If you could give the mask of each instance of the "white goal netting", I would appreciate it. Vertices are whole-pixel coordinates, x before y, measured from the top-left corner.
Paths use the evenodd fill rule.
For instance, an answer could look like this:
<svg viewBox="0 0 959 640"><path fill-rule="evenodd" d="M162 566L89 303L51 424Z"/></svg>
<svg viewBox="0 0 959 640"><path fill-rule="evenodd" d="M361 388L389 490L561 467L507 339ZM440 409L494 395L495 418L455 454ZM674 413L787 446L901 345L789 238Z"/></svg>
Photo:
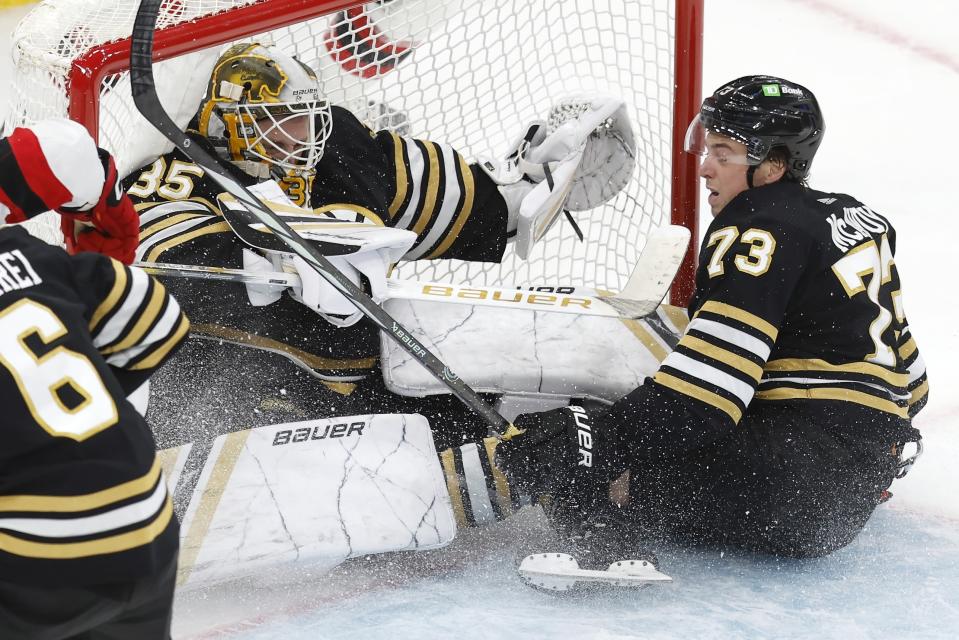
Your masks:
<svg viewBox="0 0 959 640"><path fill-rule="evenodd" d="M530 120L545 117L551 104L567 94L594 91L622 95L630 107L638 145L637 167L629 186L605 206L575 215L586 239L581 243L570 224L560 220L526 262L518 259L509 250L502 265L438 261L404 264L400 275L479 284L574 284L619 290L628 275L649 229L669 222L674 127L687 125L673 122L675 74L676 0L385 0L352 6L342 0L168 0L161 12L159 27L189 23L174 48L190 53L155 65L161 101L179 123L187 123L203 94L213 61L230 41L257 39L284 47L318 70L330 100L350 108L375 128L395 128L406 134L451 144L469 159L500 156ZM129 172L171 147L134 110L126 71L111 72L97 82L95 65L108 57L109 43L129 36L138 3L134 0L44 0L21 22L12 39L15 64L8 128L55 115L75 117L97 131L99 144L116 155L121 172ZM39 233L56 242L56 223L47 223ZM296 23L273 29L278 16L296 16ZM95 89L85 93L82 82L93 76ZM213 30L195 20L212 15ZM162 53L166 42L158 32L156 50ZM242 8L249 11L242 20L234 19Z"/></svg>

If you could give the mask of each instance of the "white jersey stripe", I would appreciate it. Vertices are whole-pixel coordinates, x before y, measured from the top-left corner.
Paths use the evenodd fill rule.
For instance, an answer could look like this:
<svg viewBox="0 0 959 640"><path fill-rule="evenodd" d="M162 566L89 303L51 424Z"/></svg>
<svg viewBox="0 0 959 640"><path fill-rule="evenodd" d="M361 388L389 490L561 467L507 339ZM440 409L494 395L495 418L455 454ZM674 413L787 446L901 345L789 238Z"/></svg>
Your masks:
<svg viewBox="0 0 959 640"><path fill-rule="evenodd" d="M166 482L162 473L156 487L151 495L141 500L97 515L65 519L35 518L0 518L0 528L26 534L51 538L64 538L104 533L148 520L160 510L167 496Z"/></svg>
<svg viewBox="0 0 959 640"><path fill-rule="evenodd" d="M888 387L871 383L854 380L824 379L814 378L792 377L778 377L774 378L763 379L760 383L760 387L764 390L770 387L774 388L780 383L786 382L799 385L806 387L819 387L823 386L848 388L852 385L865 386L873 389L895 400L906 400L911 397L911 394L896 394Z"/></svg>
<svg viewBox="0 0 959 640"><path fill-rule="evenodd" d="M187 200L183 201L168 202L156 205L144 211L140 215L140 225L142 227L163 217L169 214L187 212L203 214L212 218L216 217L215 213L211 212L208 207L201 203Z"/></svg>
<svg viewBox="0 0 959 640"><path fill-rule="evenodd" d="M409 260L418 259L433 249L447 234L457 211L463 194L457 176L457 162L455 150L445 145L436 144L442 151L444 161L443 170L445 177L445 190L442 196L442 205L429 232L418 247L406 254L405 259Z"/></svg>
<svg viewBox="0 0 959 640"><path fill-rule="evenodd" d="M717 386L736 396L744 405L748 405L755 391L754 387L731 375L711 366L693 359L679 352L673 352L662 362L662 367L669 367Z"/></svg>
<svg viewBox="0 0 959 640"><path fill-rule="evenodd" d="M745 332L717 321L700 318L695 318L688 326L687 331L696 330L700 332L720 339L730 344L749 351L764 360L768 360L771 350L765 342Z"/></svg>
<svg viewBox="0 0 959 640"><path fill-rule="evenodd" d="M407 205L396 225L397 228L409 229L413 223L416 213L419 209L420 192L426 170L427 162L425 155L417 145L410 141L404 139L404 147L409 158L409 180L412 187Z"/></svg>
<svg viewBox="0 0 959 640"><path fill-rule="evenodd" d="M192 228L209 222L213 216L187 220L173 225L148 237L141 242L136 251L135 260L140 261L151 250L165 240L182 233Z"/></svg>
<svg viewBox="0 0 959 640"><path fill-rule="evenodd" d="M174 297L169 297L167 307L163 315L149 333L136 346L114 354L107 358L107 362L114 366L122 368L145 351L159 342L166 340L176 329L179 325L180 319L180 308ZM138 271L138 269L131 269L131 271Z"/></svg>
<svg viewBox="0 0 959 640"><path fill-rule="evenodd" d="M145 300L150 284L150 278L146 273L137 268L129 268L129 274L130 288L120 307L109 321L105 324L92 336L94 340L94 346L101 348L113 342L124 334L131 323L139 319L138 310Z"/></svg>

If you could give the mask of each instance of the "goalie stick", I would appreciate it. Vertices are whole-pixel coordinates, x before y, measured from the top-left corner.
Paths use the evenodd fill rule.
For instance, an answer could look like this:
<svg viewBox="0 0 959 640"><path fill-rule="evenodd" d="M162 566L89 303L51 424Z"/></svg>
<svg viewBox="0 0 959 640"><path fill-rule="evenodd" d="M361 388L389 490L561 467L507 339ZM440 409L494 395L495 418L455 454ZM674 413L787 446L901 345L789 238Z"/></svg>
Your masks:
<svg viewBox="0 0 959 640"><path fill-rule="evenodd" d="M526 290L482 286L456 285L408 280L388 279L388 299L426 300L528 310L632 319L640 319L654 312L665 296L685 253L690 235L689 229L677 226L667 226L651 232L637 263L621 293L612 295L597 295L580 293L574 290L568 294L530 289L528 295L516 296ZM140 262L135 264L153 275L218 280L285 288L300 287L300 277L294 273L253 271L227 268L150 262Z"/></svg>
<svg viewBox="0 0 959 640"><path fill-rule="evenodd" d="M152 68L153 42L158 11L164 0L142 0L136 15L131 38L130 79L134 104L147 121L199 166L224 189L244 205L245 210L235 210L237 219L226 219L240 239L256 247L274 250L292 250L346 297L367 317L423 365L437 379L447 386L453 394L488 423L492 431L500 437L510 437L516 430L506 419L489 405L473 390L341 272L315 247L306 242L245 187L231 177L221 161L193 143L189 135L181 131L164 109L157 94ZM267 234L253 230L252 224L262 224L273 233ZM269 246L263 247L264 238L269 238Z"/></svg>

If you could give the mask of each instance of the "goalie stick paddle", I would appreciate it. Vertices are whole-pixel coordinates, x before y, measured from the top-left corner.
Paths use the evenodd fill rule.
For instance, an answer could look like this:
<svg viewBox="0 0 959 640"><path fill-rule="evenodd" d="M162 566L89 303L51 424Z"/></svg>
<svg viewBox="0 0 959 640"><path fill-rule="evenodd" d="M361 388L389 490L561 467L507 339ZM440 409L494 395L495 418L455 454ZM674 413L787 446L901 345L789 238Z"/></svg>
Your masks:
<svg viewBox="0 0 959 640"><path fill-rule="evenodd" d="M420 300L467 304L519 310L611 317L627 320L638 320L654 312L665 296L685 253L690 235L689 230L682 227L669 226L651 231L635 267L622 292L612 295L582 293L574 289L567 295L549 291L516 289L497 287L458 285L389 278L387 299ZM228 268L152 262L134 263L153 275L228 281L280 288L300 287L300 279L296 274L281 272L263 272Z"/></svg>
<svg viewBox="0 0 959 640"><path fill-rule="evenodd" d="M232 177L221 162L192 141L189 135L181 131L164 109L157 94L152 67L153 43L157 15L163 0L142 0L137 11L131 39L130 71L133 102L147 121L198 165L226 191L239 200L247 210L241 225L227 220L242 241L253 232L259 237L266 236L249 225L261 223L288 248L297 254L346 297L367 317L416 359L469 408L481 416L499 437L508 437L515 432L515 428L369 297L315 248L301 238L263 203Z"/></svg>

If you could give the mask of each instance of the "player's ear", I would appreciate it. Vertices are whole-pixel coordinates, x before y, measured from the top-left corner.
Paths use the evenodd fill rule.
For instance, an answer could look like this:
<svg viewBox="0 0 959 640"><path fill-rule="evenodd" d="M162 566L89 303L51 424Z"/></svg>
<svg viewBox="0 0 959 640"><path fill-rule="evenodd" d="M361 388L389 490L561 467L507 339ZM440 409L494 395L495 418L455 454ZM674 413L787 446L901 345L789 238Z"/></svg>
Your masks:
<svg viewBox="0 0 959 640"><path fill-rule="evenodd" d="M777 156L768 158L761 163L756 172L753 181L756 186L771 184L780 180L785 175L787 168L785 160Z"/></svg>

